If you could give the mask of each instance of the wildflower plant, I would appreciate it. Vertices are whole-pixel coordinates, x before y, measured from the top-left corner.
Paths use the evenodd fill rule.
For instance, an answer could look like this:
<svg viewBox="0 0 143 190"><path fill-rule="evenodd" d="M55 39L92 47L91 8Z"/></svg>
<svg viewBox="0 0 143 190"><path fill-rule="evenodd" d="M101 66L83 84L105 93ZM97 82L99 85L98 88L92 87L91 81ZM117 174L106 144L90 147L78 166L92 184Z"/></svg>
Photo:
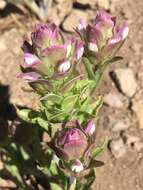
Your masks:
<svg viewBox="0 0 143 190"><path fill-rule="evenodd" d="M18 78L26 80L37 95L39 99L39 106L37 110L25 109L17 110L18 115L21 119L22 133L15 133L15 138L7 142L8 146L7 155L8 159L6 161L7 169L13 174L15 181L20 189L26 189L30 188L26 182L24 183L23 175L34 175L36 179L42 178L47 185L46 187L52 190L81 190L90 189L96 177L95 172L97 166L102 163L96 160L98 155L102 152L106 143L96 144L96 130L98 113L102 105L102 96L93 97L93 95L105 69L109 64L120 59L116 54L124 42L128 34L128 26L126 22L120 27L116 26L116 18L112 17L107 13L103 11L98 11L94 20L88 24L81 20L75 31L77 32L73 36L65 38L58 27L54 24L41 24L37 25L31 35L31 42L24 41L22 48L23 50L23 59L20 66L22 72L18 74ZM41 139L44 134L48 135L46 143ZM24 139L24 133L26 133L26 137Z"/></svg>

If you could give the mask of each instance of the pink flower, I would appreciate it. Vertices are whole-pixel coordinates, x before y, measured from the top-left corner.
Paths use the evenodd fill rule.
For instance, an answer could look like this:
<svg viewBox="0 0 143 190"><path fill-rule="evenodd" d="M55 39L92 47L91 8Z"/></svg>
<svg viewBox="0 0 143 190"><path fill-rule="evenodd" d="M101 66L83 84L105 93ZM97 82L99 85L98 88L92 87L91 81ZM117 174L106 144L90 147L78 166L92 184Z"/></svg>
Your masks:
<svg viewBox="0 0 143 190"><path fill-rule="evenodd" d="M58 137L57 142L57 146L61 154L61 156L65 157L69 160L81 158L86 150L87 146L87 138L86 136L80 129L76 128L71 128L73 129L69 129L61 131Z"/></svg>

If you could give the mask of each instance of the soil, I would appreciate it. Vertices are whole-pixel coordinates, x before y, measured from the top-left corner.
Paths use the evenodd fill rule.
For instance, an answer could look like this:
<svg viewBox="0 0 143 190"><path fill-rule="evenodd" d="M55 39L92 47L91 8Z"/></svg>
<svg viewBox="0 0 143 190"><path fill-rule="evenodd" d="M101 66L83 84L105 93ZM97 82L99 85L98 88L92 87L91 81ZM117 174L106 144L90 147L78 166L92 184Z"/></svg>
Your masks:
<svg viewBox="0 0 143 190"><path fill-rule="evenodd" d="M143 48L143 0L126 0L122 1L118 0L67 0L57 0L49 10L48 21L53 21L60 26L64 33L69 34L73 32L72 28L77 24L78 18L83 17L88 20L90 20L94 17L95 13L98 8L104 8L112 14L117 16L121 22L125 19L128 20L130 31L129 36L119 53L125 59L110 66L104 74L103 81L97 92L105 96L113 92L121 101L120 107L116 106L112 100L113 94L111 94L111 99L107 97L100 115L99 125L97 129L97 140L99 141L106 137L109 143L106 151L98 158L105 163L104 166L97 168L97 177L92 190L143 190L143 116L142 111L143 105L143 56L142 52ZM24 89L29 89L28 85L24 82L16 78L19 68L21 49L20 49L24 35L31 30L35 23L40 22L37 18L26 11L25 14L14 6L0 10L0 122L4 120L11 121L15 119L15 105L35 108L36 104L36 98L32 92L30 93L23 90ZM133 96L131 97L126 96L118 86L111 74L118 68L130 68L133 72L137 84L137 88ZM12 189L14 186L11 181L0 180L0 189ZM125 123L127 120L128 126L120 124L115 130L115 123L120 122ZM0 168L2 164L0 161Z"/></svg>

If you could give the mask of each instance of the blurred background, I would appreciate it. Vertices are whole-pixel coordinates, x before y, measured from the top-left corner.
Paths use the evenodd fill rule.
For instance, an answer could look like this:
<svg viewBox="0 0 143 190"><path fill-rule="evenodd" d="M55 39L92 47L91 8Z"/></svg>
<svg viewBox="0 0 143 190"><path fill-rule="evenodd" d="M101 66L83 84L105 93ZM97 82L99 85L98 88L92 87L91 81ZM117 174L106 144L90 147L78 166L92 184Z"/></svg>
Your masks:
<svg viewBox="0 0 143 190"><path fill-rule="evenodd" d="M97 138L108 138L108 148L100 158L105 164L104 166L97 169L97 176L94 188L96 190L143 190L143 52L143 0L84 0L0 0L0 138L3 138L3 122L7 125L15 119L15 112L14 105L25 106L35 108L36 104L36 98L32 93L26 92L23 90L29 88L27 84L17 79L16 76L19 70L19 66L21 55L21 45L24 38L27 38L35 24L41 22L54 22L59 25L64 34L68 35L73 33L73 29L77 24L80 18L82 18L88 21L94 18L97 9L104 9L113 15L118 17L118 22L122 22L124 20L128 20L130 31L129 36L119 53L124 59L109 67L106 71L102 82L97 93L104 95L104 105L100 115L99 125L97 132ZM0 178L0 189L16 189L15 184L9 179ZM0 160L0 171L4 167L2 162Z"/></svg>

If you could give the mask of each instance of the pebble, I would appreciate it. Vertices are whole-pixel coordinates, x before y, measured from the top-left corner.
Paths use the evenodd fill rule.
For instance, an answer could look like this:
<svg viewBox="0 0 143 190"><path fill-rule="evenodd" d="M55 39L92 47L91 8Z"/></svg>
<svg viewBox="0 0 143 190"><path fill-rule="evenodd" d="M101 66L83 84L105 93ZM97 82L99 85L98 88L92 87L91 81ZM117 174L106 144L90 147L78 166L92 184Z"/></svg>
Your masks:
<svg viewBox="0 0 143 190"><path fill-rule="evenodd" d="M114 124L112 128L112 131L115 132L123 131L127 130L130 126L130 124L129 120L124 120L126 121L119 121Z"/></svg>
<svg viewBox="0 0 143 190"><path fill-rule="evenodd" d="M123 94L124 94L128 97L132 97L136 92L137 88L137 83L133 72L132 69L128 68L118 68L120 69L115 69L113 72L114 75L113 76L115 80L114 81L119 89L121 90Z"/></svg>
<svg viewBox="0 0 143 190"><path fill-rule="evenodd" d="M116 159L117 159L124 156L126 153L126 147L122 139L120 138L121 139L111 140L111 141L109 145L111 152Z"/></svg>
<svg viewBox="0 0 143 190"><path fill-rule="evenodd" d="M139 128L143 129L143 101L139 100L141 101L134 101L132 107L132 109L135 113L137 117L139 125Z"/></svg>
<svg viewBox="0 0 143 190"><path fill-rule="evenodd" d="M110 6L109 0L97 0L97 5L102 8L106 10L108 10Z"/></svg>
<svg viewBox="0 0 143 190"><path fill-rule="evenodd" d="M122 108L123 107L123 103L121 99L118 94L117 94L114 92L110 92L109 94L105 95L103 101L104 99L104 103L113 108Z"/></svg>
<svg viewBox="0 0 143 190"><path fill-rule="evenodd" d="M0 41L0 52L8 50L7 49L7 47L5 42L3 38L1 38Z"/></svg>

